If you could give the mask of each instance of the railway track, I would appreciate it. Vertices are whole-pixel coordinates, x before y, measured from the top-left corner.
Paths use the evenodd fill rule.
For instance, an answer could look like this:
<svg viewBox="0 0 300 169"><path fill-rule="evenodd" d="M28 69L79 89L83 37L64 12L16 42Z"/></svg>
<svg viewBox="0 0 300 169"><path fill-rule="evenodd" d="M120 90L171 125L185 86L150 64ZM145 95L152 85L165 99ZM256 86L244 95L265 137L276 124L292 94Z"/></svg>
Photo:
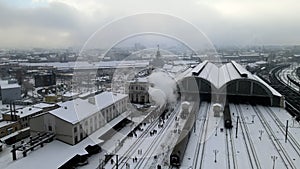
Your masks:
<svg viewBox="0 0 300 169"><path fill-rule="evenodd" d="M290 168L295 169L297 168L293 162L290 158L286 151L283 147L283 146L278 139L277 139L275 134L272 128L265 118L262 114L260 110L255 106L253 106L253 109L256 114L260 120L262 125L263 125L267 133L270 138L270 139L275 147L279 155L283 161L286 168Z"/></svg>
<svg viewBox="0 0 300 169"><path fill-rule="evenodd" d="M242 133L244 140L243 138L246 147L248 156L249 156L251 167L252 168L262 169L262 168L258 159L258 158L253 142L249 133L249 131L248 127L245 123L245 118L241 109L240 105L238 105L238 109L236 105L234 105L236 110L236 111L241 118L240 126Z"/></svg>
<svg viewBox="0 0 300 169"><path fill-rule="evenodd" d="M138 148L140 144L141 146L143 139L144 141L144 138L149 132L150 131L158 124L159 120L158 118L148 126L144 132L143 130L143 132L134 143L133 146L132 146L126 151L127 152L120 157L122 158L119 158L119 164L126 165L126 163L133 154L137 148ZM115 165L111 168L116 168L116 165Z"/></svg>
<svg viewBox="0 0 300 169"><path fill-rule="evenodd" d="M155 148L157 147L163 138L161 134L168 129L174 120L175 116L176 116L178 112L178 110L176 114L174 111L171 115L171 117L169 117L166 123L168 125L166 125L157 133L155 138L151 143L144 153L143 154L143 155L135 166L134 168L138 169L141 168L145 168L145 165L149 163L147 162L151 159L152 159ZM151 168L152 168L157 166L153 166L153 164L151 164ZM152 153L151 151L152 149Z"/></svg>
<svg viewBox="0 0 300 169"><path fill-rule="evenodd" d="M269 71L269 81L270 81L269 85L285 96L286 101L290 102L287 105L287 109L290 114L294 116L300 116L300 104L298 101L300 97L300 93L295 90L296 89L291 88L286 84L283 82L279 75L279 74L282 70L283 69L289 66L290 65L283 65L275 67Z"/></svg>
<svg viewBox="0 0 300 169"><path fill-rule="evenodd" d="M197 144L201 144L199 146L199 150L201 153L200 160L199 160L200 162L199 167L200 169L203 168L204 156L205 148L207 133L208 130L207 130L209 118L209 115L207 115L204 123L203 124L203 128L204 132L202 132L201 137L200 143ZM207 114L208 114L210 110L210 106L208 106ZM198 168L198 164L196 162L196 168ZM198 156L197 160L199 158ZM199 157L199 154L198 155Z"/></svg>
<svg viewBox="0 0 300 169"><path fill-rule="evenodd" d="M127 163L139 147L143 142L144 140L143 138L150 133L148 132L152 130L159 124L159 118L160 117L156 118L154 122L152 122L142 134L126 152L125 154L120 157L118 164L119 162L119 168L123 168ZM176 113L173 113L178 109L180 104L178 103L176 106L176 107L172 113L171 114L171 115ZM113 169L117 167L114 164Z"/></svg>
<svg viewBox="0 0 300 169"><path fill-rule="evenodd" d="M194 159L192 164L192 168L196 168L197 166L198 161L199 163L198 157L199 159L199 153L201 145L202 144L204 143L202 141L201 143L201 138L203 137L199 137L204 133L204 127L207 120L207 116L210 105L210 103L204 103L206 104L206 108L204 112L205 114L203 121L201 124L201 129L200 127L201 131L199 132L199 136L197 141L196 148L194 156ZM197 120L200 120L202 119L198 119L198 118L197 116ZM200 109L199 112L201 111ZM200 114L202 114L201 112ZM199 114L198 115L199 117Z"/></svg>
<svg viewBox="0 0 300 169"><path fill-rule="evenodd" d="M225 136L226 144L225 148L226 146L227 158L227 165L228 169L232 169L230 168L236 169L238 168L236 159L235 152L234 140L232 132L232 130L225 129Z"/></svg>
<svg viewBox="0 0 300 169"><path fill-rule="evenodd" d="M126 163L129 159L134 153L142 143L142 140L143 142L145 136L149 133L149 131L153 130L159 123L159 117L157 118L148 126L147 127L137 139L133 144L126 152L126 153L122 155L119 159L119 164L126 165ZM112 169L116 168L116 166L115 164L112 168Z"/></svg>
<svg viewBox="0 0 300 169"><path fill-rule="evenodd" d="M264 107L266 111L267 111L270 116L274 121L282 133L285 134L285 129L286 127L280 120L276 115L271 108L267 107ZM300 158L300 144L298 142L289 131L288 133L288 138L289 136L288 142L290 142L290 143L294 149L295 151L298 155Z"/></svg>

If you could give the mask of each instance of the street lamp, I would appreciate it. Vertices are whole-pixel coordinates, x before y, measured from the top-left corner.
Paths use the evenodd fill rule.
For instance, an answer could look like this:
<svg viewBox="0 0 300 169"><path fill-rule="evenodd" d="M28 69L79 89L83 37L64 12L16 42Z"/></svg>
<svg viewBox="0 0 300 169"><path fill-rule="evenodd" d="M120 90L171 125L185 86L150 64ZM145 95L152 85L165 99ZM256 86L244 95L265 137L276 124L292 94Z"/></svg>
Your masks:
<svg viewBox="0 0 300 169"><path fill-rule="evenodd" d="M216 149L214 149L213 152L215 156L215 158L214 162L216 163L217 161L216 157L217 159L217 153L220 152Z"/></svg>
<svg viewBox="0 0 300 169"><path fill-rule="evenodd" d="M276 161L278 157L274 155L275 156L271 156L271 158L273 161L273 167L271 168L275 169L275 161Z"/></svg>
<svg viewBox="0 0 300 169"><path fill-rule="evenodd" d="M264 131L263 130L259 130L260 136L259 137L260 141L262 139L262 135Z"/></svg>
<svg viewBox="0 0 300 169"><path fill-rule="evenodd" d="M256 115L252 115L252 123L254 123L254 119Z"/></svg>

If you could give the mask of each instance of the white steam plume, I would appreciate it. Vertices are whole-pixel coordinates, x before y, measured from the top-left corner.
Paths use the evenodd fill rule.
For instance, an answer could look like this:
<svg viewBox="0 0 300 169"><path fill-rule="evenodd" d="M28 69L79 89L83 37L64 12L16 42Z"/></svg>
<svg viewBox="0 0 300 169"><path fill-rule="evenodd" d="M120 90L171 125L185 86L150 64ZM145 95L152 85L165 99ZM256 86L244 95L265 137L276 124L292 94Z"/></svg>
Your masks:
<svg viewBox="0 0 300 169"><path fill-rule="evenodd" d="M167 102L168 103L172 104L176 102L177 94L176 82L168 73L160 71L154 71L149 77L148 79L151 85L149 88L149 92L148 90L151 99L157 103L161 105L162 105Z"/></svg>

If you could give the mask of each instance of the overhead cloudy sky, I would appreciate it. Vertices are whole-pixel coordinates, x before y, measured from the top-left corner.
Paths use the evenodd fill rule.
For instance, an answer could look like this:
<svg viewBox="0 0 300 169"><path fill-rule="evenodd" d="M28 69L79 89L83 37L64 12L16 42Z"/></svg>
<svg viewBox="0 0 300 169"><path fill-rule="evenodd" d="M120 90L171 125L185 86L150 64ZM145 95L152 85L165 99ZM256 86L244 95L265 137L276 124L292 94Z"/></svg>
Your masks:
<svg viewBox="0 0 300 169"><path fill-rule="evenodd" d="M126 16L135 14L148 12L155 13L164 13L179 17L191 23L203 31L214 44L221 45L243 45L282 44L287 45L300 43L300 4L300 0L192 0L150 0L146 1L142 0L0 0L0 48L11 47L17 48L38 47L47 47L51 48L77 46L82 46L87 39L98 29L116 19ZM127 29L122 27L119 29Z"/></svg>

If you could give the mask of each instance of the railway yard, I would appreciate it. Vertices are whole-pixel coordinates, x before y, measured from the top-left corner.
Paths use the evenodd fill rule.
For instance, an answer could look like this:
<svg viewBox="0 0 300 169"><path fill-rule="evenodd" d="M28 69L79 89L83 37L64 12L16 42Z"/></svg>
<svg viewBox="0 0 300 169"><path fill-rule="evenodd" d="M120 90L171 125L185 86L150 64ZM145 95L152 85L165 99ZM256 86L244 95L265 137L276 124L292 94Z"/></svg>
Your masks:
<svg viewBox="0 0 300 169"><path fill-rule="evenodd" d="M233 129L225 129L222 117L214 117L211 108L211 104L204 102L201 106L197 116L195 133L192 129L191 134L180 168L220 168L225 166L236 169L239 168L271 168L274 164L276 168L297 168L300 164L299 128L299 124L282 108L277 108L254 105L238 104L230 104L230 111L233 119L235 119L239 116L240 122L233 121ZM153 163L153 151L159 148L159 143L163 145L162 139L156 141L154 146L147 141L146 145L140 146L140 149L148 155L144 154L142 159L138 158L138 162L134 163L130 160L130 166L134 166L139 169L141 161L144 167L149 168ZM286 123L287 119L289 122L287 141L285 141ZM172 120L168 120L166 125L169 126ZM163 156L162 153L156 152L156 155ZM169 165L167 160L164 167ZM170 155L167 150L165 155ZM236 125L238 125L237 133L236 132ZM149 148L154 150L148 152ZM163 166L164 163L157 163ZM271 159L275 157L275 162Z"/></svg>
<svg viewBox="0 0 300 169"><path fill-rule="evenodd" d="M233 125L233 129L225 129L222 117L214 117L212 111L212 104L203 101L196 116L195 129L191 129L191 134L182 160L180 166L182 168L217 168L225 166L228 168L270 168L274 165L272 158L276 158L275 165L279 168L295 168L300 165L299 142L300 133L298 129L300 126L284 109L278 108L255 105L237 104L230 104L229 107L232 119L240 119L238 124L236 120L232 121ZM162 128L157 127L159 122L155 121L149 125L146 125L143 132L136 138L132 138L125 142L123 147L117 152L119 165L118 168L155 168L160 165L164 168L171 166L169 158L171 154L171 150L175 143L174 139L178 138L178 134L173 132L176 124L176 117L178 112L174 111L164 123ZM289 125L287 141L285 139L286 120L289 120ZM116 168L116 163L108 163L104 168ZM157 130L157 134L150 136L150 131ZM115 155L112 159L116 159Z"/></svg>
<svg viewBox="0 0 300 169"><path fill-rule="evenodd" d="M176 140L180 136L174 132L178 111L174 111L164 122L163 127L158 128L159 121L157 121L145 126L143 132L141 132L137 138L131 138L126 141L121 149L117 152L119 165L118 168L155 168L160 165L163 168L201 168L205 169L226 167L235 169L240 168L270 168L274 166L277 168L292 168L296 169L300 164L300 147L299 143L300 137L300 126L287 111L282 108L244 104L229 104L229 108L232 118L233 129L225 129L224 124L223 117L214 117L212 110L212 104L203 101L199 110L196 114L195 128L191 129L186 149L180 162L179 166L173 166L170 157ZM103 168L116 168L116 162L108 164ZM289 121L288 126L287 140L285 140L286 128L287 119ZM157 134L150 136L150 131L157 130ZM112 159L116 159L115 155Z"/></svg>

